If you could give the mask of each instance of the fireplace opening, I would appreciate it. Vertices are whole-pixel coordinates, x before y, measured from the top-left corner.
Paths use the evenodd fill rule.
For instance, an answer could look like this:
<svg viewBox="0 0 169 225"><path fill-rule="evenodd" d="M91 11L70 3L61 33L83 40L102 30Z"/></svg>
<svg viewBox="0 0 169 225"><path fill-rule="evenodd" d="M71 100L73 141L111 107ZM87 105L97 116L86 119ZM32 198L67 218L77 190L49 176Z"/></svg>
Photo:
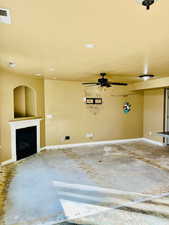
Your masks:
<svg viewBox="0 0 169 225"><path fill-rule="evenodd" d="M19 129L16 130L16 156L17 160L19 160L34 154L37 153L37 131L36 126L32 126L32 127L23 128Z"/></svg>

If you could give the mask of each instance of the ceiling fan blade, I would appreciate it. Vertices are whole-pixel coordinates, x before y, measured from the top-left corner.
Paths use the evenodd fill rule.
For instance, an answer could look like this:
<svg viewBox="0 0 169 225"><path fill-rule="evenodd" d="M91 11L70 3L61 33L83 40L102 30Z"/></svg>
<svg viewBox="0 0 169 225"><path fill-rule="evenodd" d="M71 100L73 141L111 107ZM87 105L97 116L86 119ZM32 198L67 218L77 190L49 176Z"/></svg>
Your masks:
<svg viewBox="0 0 169 225"><path fill-rule="evenodd" d="M116 85L123 86L127 86L129 84L125 83L115 82L109 82L110 85Z"/></svg>
<svg viewBox="0 0 169 225"><path fill-rule="evenodd" d="M95 82L91 82L93 83L82 83L82 85L88 85L93 84L97 85L97 83Z"/></svg>
<svg viewBox="0 0 169 225"><path fill-rule="evenodd" d="M90 87L97 86L97 84L88 84L90 85L85 85L85 87Z"/></svg>
<svg viewBox="0 0 169 225"><path fill-rule="evenodd" d="M82 85L100 85L100 83L96 82L92 82L94 83L82 83Z"/></svg>

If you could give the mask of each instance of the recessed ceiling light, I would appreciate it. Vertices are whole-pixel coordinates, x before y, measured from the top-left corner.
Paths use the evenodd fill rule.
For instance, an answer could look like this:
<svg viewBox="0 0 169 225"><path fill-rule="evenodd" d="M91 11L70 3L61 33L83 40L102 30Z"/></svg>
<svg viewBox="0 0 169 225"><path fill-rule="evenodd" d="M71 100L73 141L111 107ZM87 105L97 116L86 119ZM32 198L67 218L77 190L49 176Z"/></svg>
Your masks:
<svg viewBox="0 0 169 225"><path fill-rule="evenodd" d="M140 75L139 78L144 80L145 81L154 77L154 75L148 74L142 74L144 75Z"/></svg>
<svg viewBox="0 0 169 225"><path fill-rule="evenodd" d="M94 44L88 43L84 45L86 48L95 48L97 46Z"/></svg>
<svg viewBox="0 0 169 225"><path fill-rule="evenodd" d="M10 61L8 65L10 65L8 66L12 68L16 67L16 63L11 61Z"/></svg>

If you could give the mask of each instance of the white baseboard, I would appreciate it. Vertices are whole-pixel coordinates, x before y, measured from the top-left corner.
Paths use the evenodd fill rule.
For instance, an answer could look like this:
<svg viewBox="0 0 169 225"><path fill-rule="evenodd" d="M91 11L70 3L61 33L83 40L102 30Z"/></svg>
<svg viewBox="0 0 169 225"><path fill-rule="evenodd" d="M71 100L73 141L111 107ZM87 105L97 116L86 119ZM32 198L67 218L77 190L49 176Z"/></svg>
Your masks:
<svg viewBox="0 0 169 225"><path fill-rule="evenodd" d="M156 141L146 138L142 138L142 140L150 143L153 144L160 146L165 146L165 144L160 142Z"/></svg>
<svg viewBox="0 0 169 225"><path fill-rule="evenodd" d="M14 160L13 159L9 159L11 160L4 161L0 163L0 166L3 166L14 162Z"/></svg>
<svg viewBox="0 0 169 225"><path fill-rule="evenodd" d="M52 145L46 146L40 149L43 150L48 149L46 150L59 149L77 147L83 146L98 145L113 144L124 143L136 141L141 141L144 139L142 138L136 138L132 139L121 139L117 140L103 141L87 142L72 144L68 144L56 145Z"/></svg>

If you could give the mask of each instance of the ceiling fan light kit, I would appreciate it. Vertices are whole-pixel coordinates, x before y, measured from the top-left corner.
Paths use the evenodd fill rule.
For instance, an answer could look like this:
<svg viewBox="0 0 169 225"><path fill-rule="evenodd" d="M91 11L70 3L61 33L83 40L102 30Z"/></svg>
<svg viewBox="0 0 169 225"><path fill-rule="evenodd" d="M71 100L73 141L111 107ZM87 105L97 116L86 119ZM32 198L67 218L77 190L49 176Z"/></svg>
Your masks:
<svg viewBox="0 0 169 225"><path fill-rule="evenodd" d="M137 0L137 2L138 2L144 6L145 6L147 10L149 10L151 5L152 5L159 0Z"/></svg>
<svg viewBox="0 0 169 225"><path fill-rule="evenodd" d="M144 80L145 81L154 77L154 75L150 74L142 74L144 75L140 75L139 78Z"/></svg>

